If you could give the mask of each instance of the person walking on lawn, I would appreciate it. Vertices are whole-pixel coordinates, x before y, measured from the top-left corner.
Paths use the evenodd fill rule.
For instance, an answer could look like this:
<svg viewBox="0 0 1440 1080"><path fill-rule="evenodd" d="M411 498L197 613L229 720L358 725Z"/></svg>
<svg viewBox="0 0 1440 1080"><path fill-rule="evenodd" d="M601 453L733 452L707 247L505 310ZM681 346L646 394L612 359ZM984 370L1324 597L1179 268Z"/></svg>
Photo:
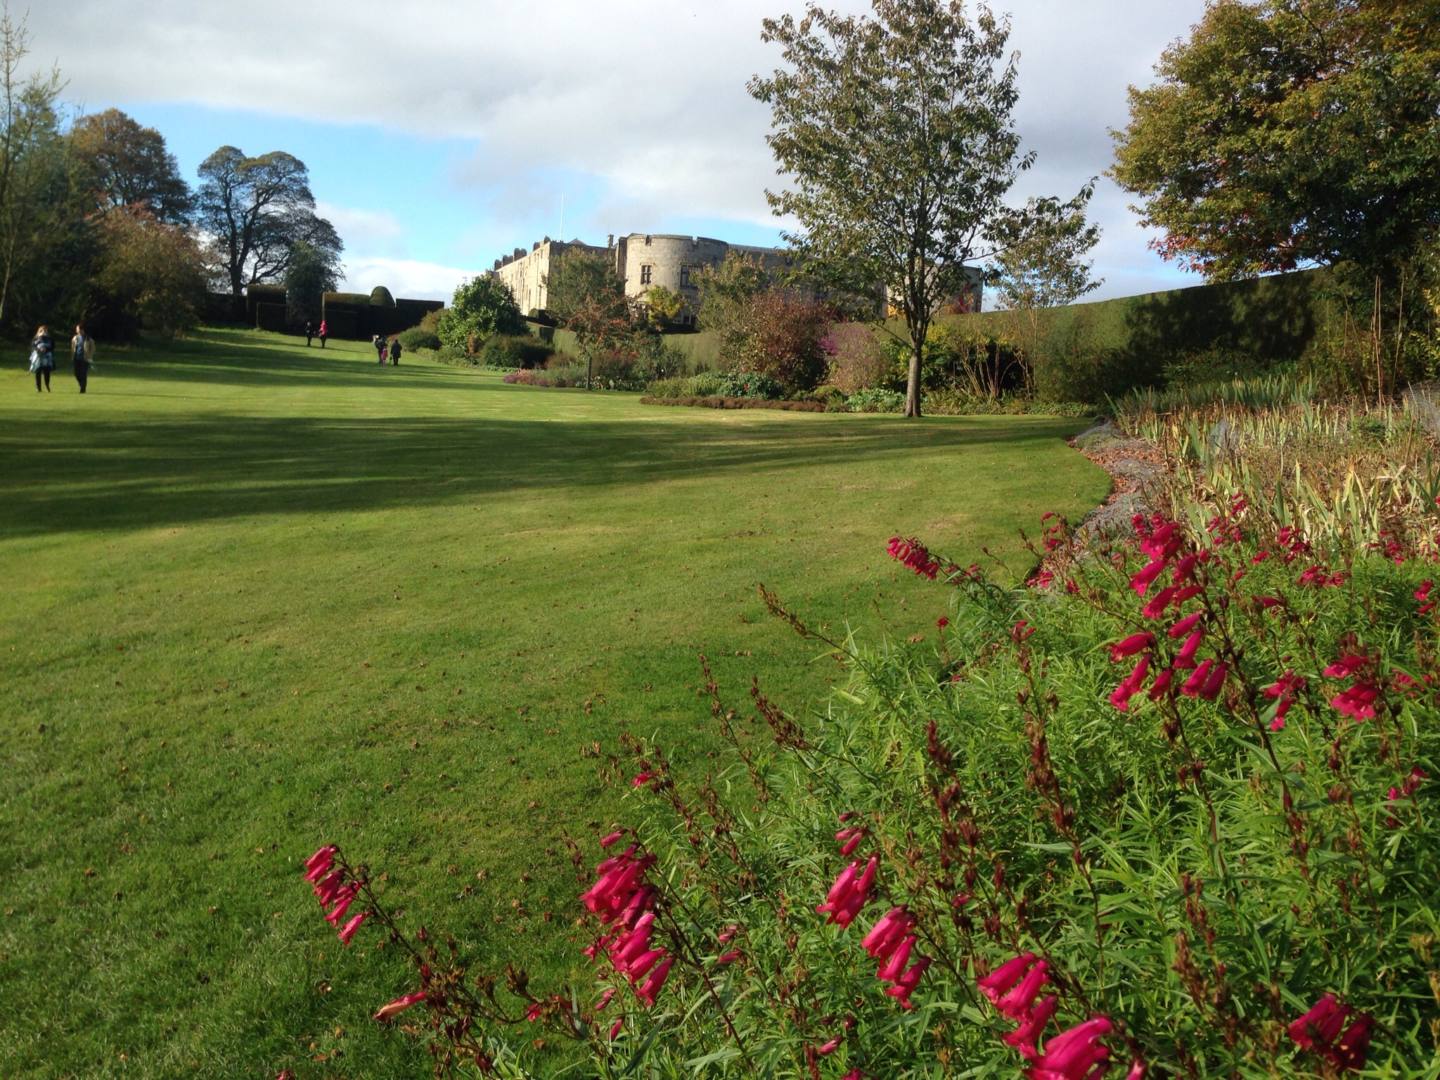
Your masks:
<svg viewBox="0 0 1440 1080"><path fill-rule="evenodd" d="M307 348L311 346L312 337L314 336L313 331L314 329L313 324L310 320L306 320L304 331L306 338L306 342Z"/></svg>
<svg viewBox="0 0 1440 1080"><path fill-rule="evenodd" d="M71 341L74 374L79 386L79 393L86 394L89 372L93 365L94 347L93 339L86 333L82 324L76 324L75 334Z"/></svg>
<svg viewBox="0 0 1440 1080"><path fill-rule="evenodd" d="M403 350L403 346L397 336L390 344L390 352L391 366L398 366Z"/></svg>
<svg viewBox="0 0 1440 1080"><path fill-rule="evenodd" d="M318 330L318 336L321 348L324 349L328 335L328 328L327 321L322 318Z"/></svg>
<svg viewBox="0 0 1440 1080"><path fill-rule="evenodd" d="M42 391L42 377L45 393L50 391L50 378L54 368L53 341L47 325L42 324L38 327L33 339L29 370L34 374L37 393Z"/></svg>

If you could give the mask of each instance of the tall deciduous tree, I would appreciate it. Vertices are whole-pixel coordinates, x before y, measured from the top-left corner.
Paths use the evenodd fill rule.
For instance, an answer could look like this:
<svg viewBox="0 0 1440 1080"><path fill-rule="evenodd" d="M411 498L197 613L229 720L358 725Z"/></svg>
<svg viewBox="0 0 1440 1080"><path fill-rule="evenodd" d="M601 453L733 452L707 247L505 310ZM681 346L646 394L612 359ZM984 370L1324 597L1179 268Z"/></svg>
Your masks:
<svg viewBox="0 0 1440 1080"><path fill-rule="evenodd" d="M198 169L202 182L197 194L197 225L210 236L237 308L247 285L283 279L300 244L305 244L334 269L344 245L330 222L317 215L305 164L287 152L275 151L253 158L232 146L223 146L207 158Z"/></svg>
<svg viewBox="0 0 1440 1080"><path fill-rule="evenodd" d="M174 155L168 151L164 138L156 129L145 127L123 112L113 108L77 119L68 136L81 176L102 211L120 207L143 207L156 219L176 226L187 222L193 205L191 190L182 177Z"/></svg>
<svg viewBox="0 0 1440 1080"><path fill-rule="evenodd" d="M158 219L142 206L126 206L103 215L98 224L102 242L100 263L94 282L96 294L92 299L92 309L111 336L128 336L137 326L169 336L195 326L205 293L205 267L199 246L186 230Z"/></svg>
<svg viewBox="0 0 1440 1080"><path fill-rule="evenodd" d="M571 249L564 252L554 261L549 275L546 310L564 325L585 306L596 300L624 303L624 283L616 272L611 258L595 252Z"/></svg>
<svg viewBox="0 0 1440 1080"><path fill-rule="evenodd" d="M772 107L772 133L767 137L780 169L794 184L789 190L766 194L776 214L796 217L804 232L787 238L805 259L807 272L830 285L871 292L883 287L904 318L910 354L905 413L920 415L920 373L926 338L936 310L965 287L963 268L981 256L1008 189L1032 158L1021 155L1010 117L1017 98L1015 59L1004 56L1009 26L982 6L969 21L959 0L872 0L873 16L840 16L811 3L800 21L788 16L764 21L763 39L781 45L786 67L749 82L751 95Z"/></svg>
<svg viewBox="0 0 1440 1080"><path fill-rule="evenodd" d="M73 306L73 297L88 271L88 262L76 256L85 243L83 213L74 213L72 179L59 120L59 97L63 84L58 70L23 77L22 64L28 52L29 33L24 19L13 19L6 4L0 11L0 321L33 318L44 302L66 296L65 306Z"/></svg>
<svg viewBox="0 0 1440 1080"><path fill-rule="evenodd" d="M1138 212L1167 235L1155 245L1161 253L1218 281L1344 260L1381 274L1412 258L1440 235L1440 4L1433 0L1213 0L1187 40L1177 42L1159 58L1155 86L1130 90L1130 123L1118 133L1114 178L1139 198Z"/></svg>

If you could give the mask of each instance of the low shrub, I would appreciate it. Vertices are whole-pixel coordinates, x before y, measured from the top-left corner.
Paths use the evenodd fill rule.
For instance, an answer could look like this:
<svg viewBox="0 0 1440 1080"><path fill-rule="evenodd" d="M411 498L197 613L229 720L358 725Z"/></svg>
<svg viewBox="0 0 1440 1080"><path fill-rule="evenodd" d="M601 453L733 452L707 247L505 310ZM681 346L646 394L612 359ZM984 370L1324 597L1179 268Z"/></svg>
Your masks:
<svg viewBox="0 0 1440 1080"><path fill-rule="evenodd" d="M722 374L715 372L704 372L690 376L656 379L644 388L649 396L658 398L673 397L698 397L723 396L723 392L729 384Z"/></svg>
<svg viewBox="0 0 1440 1080"><path fill-rule="evenodd" d="M899 413L903 411L905 402L905 395L897 391L872 388L856 392L847 398L847 407L850 412L863 413Z"/></svg>
<svg viewBox="0 0 1440 1080"><path fill-rule="evenodd" d="M502 381L506 383L529 386L558 388L584 386L585 373L583 368L566 366L551 370L531 368L513 370L506 373Z"/></svg>
<svg viewBox="0 0 1440 1080"><path fill-rule="evenodd" d="M826 349L827 335L834 317L832 309L825 304L797 296L785 290L771 290L755 295L746 302L738 331L739 336L731 358L738 371L764 376L774 381L783 393L793 394L810 390L825 380L830 358Z"/></svg>
<svg viewBox="0 0 1440 1080"><path fill-rule="evenodd" d="M685 396L657 397L648 395L641 398L641 404L699 407L722 409L765 409L800 412L827 412L825 403L813 400L795 399L786 400L731 396Z"/></svg>
<svg viewBox="0 0 1440 1080"><path fill-rule="evenodd" d="M516 334L496 334L486 339L475 354L476 362L485 366L503 368L536 368L544 366L554 354L554 348L526 333Z"/></svg>
<svg viewBox="0 0 1440 1080"><path fill-rule="evenodd" d="M879 387L894 377L894 364L877 338L873 327L858 323L840 323L831 327L822 343L824 349L830 356L828 383L847 395L869 388Z"/></svg>
<svg viewBox="0 0 1440 1080"><path fill-rule="evenodd" d="M1034 415L1076 417L1091 417L1096 415L1097 407L1083 402L1057 402L1040 400L1023 394L1010 394L995 398L985 395L976 395L953 389L942 389L925 394L921 405L924 412L934 415Z"/></svg>
<svg viewBox="0 0 1440 1080"><path fill-rule="evenodd" d="M716 387L718 396L778 399L784 396L785 388L780 381L765 373L752 371L731 371L717 373Z"/></svg>
<svg viewBox="0 0 1440 1080"><path fill-rule="evenodd" d="M397 336L406 351L412 354L422 349L438 351L443 347L438 334L440 311L436 310L426 314L417 325L400 332Z"/></svg>

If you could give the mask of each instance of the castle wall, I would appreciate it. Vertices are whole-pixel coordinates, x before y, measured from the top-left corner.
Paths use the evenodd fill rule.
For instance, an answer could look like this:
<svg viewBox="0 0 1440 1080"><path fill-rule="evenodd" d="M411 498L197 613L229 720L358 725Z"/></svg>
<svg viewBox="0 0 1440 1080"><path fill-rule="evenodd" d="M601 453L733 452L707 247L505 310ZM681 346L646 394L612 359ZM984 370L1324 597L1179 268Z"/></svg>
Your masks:
<svg viewBox="0 0 1440 1080"><path fill-rule="evenodd" d="M508 286L521 312L527 315L533 311L543 311L547 308L549 277L554 262L568 249L605 253L607 249L584 244L577 241L568 242L552 241L547 237L532 245L530 252L518 249L506 258L496 260L492 272Z"/></svg>
<svg viewBox="0 0 1440 1080"><path fill-rule="evenodd" d="M623 274L627 298L642 299L650 288L662 286L681 297L686 302L680 318L682 323L693 322L699 303L698 281L700 272L705 268L719 266L732 247L723 241L708 238L663 234L634 234L624 238Z"/></svg>

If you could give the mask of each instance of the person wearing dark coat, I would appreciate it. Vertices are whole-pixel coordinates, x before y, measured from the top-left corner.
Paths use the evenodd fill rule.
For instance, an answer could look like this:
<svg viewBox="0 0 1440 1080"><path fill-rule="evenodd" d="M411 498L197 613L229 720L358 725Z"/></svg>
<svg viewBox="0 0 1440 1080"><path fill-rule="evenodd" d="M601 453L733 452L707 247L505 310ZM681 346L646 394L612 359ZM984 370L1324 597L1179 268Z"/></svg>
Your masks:
<svg viewBox="0 0 1440 1080"><path fill-rule="evenodd" d="M93 339L85 332L83 325L77 324L75 328L75 334L71 341L74 374L81 394L86 393L89 373L93 365L94 349Z"/></svg>
<svg viewBox="0 0 1440 1080"><path fill-rule="evenodd" d="M391 366L398 366L403 349L402 345L398 337L390 343L390 352Z"/></svg>

